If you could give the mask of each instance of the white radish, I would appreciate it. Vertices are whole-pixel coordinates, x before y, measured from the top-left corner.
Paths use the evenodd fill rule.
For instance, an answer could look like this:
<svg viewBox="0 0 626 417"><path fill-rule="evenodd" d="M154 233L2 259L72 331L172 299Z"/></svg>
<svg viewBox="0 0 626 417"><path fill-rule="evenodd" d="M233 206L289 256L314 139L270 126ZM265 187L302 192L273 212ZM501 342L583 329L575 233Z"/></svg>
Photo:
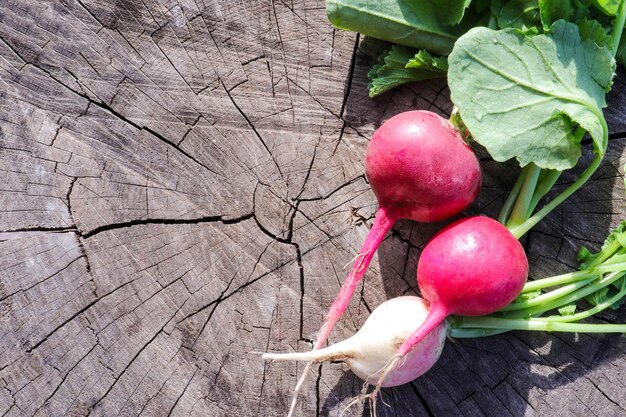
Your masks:
<svg viewBox="0 0 626 417"><path fill-rule="evenodd" d="M439 358L445 341L447 326L445 320L424 338L392 369L387 369L379 382L380 372L398 355L398 349L406 339L417 330L428 315L429 305L427 301L415 296L403 296L386 301L374 310L358 332L350 338L323 349L306 352L284 353L263 353L263 358L269 360L287 360L308 361L316 363L327 361L344 361L356 375L370 384L385 387L402 385L419 377L429 370Z"/></svg>

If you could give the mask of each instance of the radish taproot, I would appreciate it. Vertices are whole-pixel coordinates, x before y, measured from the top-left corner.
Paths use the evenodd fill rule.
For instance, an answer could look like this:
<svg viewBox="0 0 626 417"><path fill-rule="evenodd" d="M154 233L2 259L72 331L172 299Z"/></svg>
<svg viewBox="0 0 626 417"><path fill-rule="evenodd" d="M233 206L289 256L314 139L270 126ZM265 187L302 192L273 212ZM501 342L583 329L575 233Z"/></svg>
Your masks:
<svg viewBox="0 0 626 417"><path fill-rule="evenodd" d="M367 147L365 162L366 175L380 205L372 227L348 276L331 306L312 349L320 349L326 342L333 328L346 309L375 252L395 222L400 219L408 219L420 222L434 222L446 219L459 213L471 204L479 192L482 174L479 162L471 147L465 143L461 135L447 119L428 111L419 110L401 113L389 119L377 129ZM294 391L294 398L288 416L292 415L298 393L312 365L308 363Z"/></svg>
<svg viewBox="0 0 626 417"><path fill-rule="evenodd" d="M379 373L397 353L399 345L419 328L428 315L429 305L427 301L415 296L402 296L385 301L374 310L358 332L351 337L323 349L306 352L282 353L267 353L262 355L265 360L280 360L307 361L315 363L326 361L344 361L356 375L373 386L380 378ZM406 360L386 375L380 386L386 387L402 385L417 378L427 372L439 358L445 341L447 325L444 320L406 355ZM376 397L370 397L374 402Z"/></svg>

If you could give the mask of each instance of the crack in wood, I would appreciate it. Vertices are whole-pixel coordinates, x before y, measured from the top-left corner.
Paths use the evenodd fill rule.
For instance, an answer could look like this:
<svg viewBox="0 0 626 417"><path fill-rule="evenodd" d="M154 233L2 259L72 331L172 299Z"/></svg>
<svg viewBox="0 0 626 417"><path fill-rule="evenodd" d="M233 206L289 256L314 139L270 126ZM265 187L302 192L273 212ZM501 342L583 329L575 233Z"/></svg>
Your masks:
<svg viewBox="0 0 626 417"><path fill-rule="evenodd" d="M236 102L234 98L226 87L223 81L220 78L220 82L223 88L230 100L233 105L239 113L245 120L261 143L273 161L274 165L281 177L284 175L280 167L273 154L269 148L266 142L262 137L254 125L249 118L243 111Z"/></svg>
<svg viewBox="0 0 626 417"><path fill-rule="evenodd" d="M39 408L34 412L36 413L44 408L47 403L52 399L65 382L67 378L78 365L99 345L96 342L91 348L73 367L69 369L67 373L64 374L61 380L54 389L52 393L47 397Z"/></svg>
<svg viewBox="0 0 626 417"><path fill-rule="evenodd" d="M360 41L360 34L356 34L355 41L349 66L348 73L348 77L345 90L344 96L340 110L339 114L339 118L343 120L345 109L348 102L348 98L352 88L352 84L354 76L355 68L357 53Z"/></svg>
<svg viewBox="0 0 626 417"><path fill-rule="evenodd" d="M131 359L123 370L115 377L113 382L107 390L90 408L88 413L86 417L90 415L108 395L111 391L116 385L120 378L129 370L131 366L139 356L140 354L144 352L149 345L162 333L165 326L164 326L154 334L148 342L143 345Z"/></svg>
<svg viewBox="0 0 626 417"><path fill-rule="evenodd" d="M176 407L186 392L195 376L199 369L197 367L194 371L194 372L183 389L180 394L176 399L174 403L168 412L167 417L171 417Z"/></svg>
<svg viewBox="0 0 626 417"><path fill-rule="evenodd" d="M47 234L70 233L78 233L78 229L73 226L71 227L37 227L17 229L8 231L4 231L0 232L0 242L3 241L13 240L43 235Z"/></svg>
<svg viewBox="0 0 626 417"><path fill-rule="evenodd" d="M82 238L87 239L103 232L114 230L123 229L135 226L141 225L158 224L156 225L197 224L210 223L235 224L254 218L254 213L250 213L239 217L229 218L225 215L210 216L188 219L171 219L167 218L161 219L146 219L134 220L125 222L109 224L97 227L81 234Z"/></svg>

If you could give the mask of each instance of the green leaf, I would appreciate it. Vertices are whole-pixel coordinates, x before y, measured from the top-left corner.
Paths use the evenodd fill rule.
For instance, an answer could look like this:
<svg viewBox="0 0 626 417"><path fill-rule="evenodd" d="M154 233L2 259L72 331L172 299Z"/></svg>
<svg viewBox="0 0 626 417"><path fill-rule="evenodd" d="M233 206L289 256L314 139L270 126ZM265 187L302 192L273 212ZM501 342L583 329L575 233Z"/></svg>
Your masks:
<svg viewBox="0 0 626 417"><path fill-rule="evenodd" d="M541 295L543 291L539 290L538 290L530 292L522 293L518 296L514 302L517 303L521 302L525 302Z"/></svg>
<svg viewBox="0 0 626 417"><path fill-rule="evenodd" d="M546 30L550 28L555 21L563 19L571 22L571 21L575 20L574 17L577 11L578 1L576 0L539 0L539 6L541 17L541 22Z"/></svg>
<svg viewBox="0 0 626 417"><path fill-rule="evenodd" d="M611 16L615 16L620 4L620 0L591 0L591 3L595 6L601 11L605 14Z"/></svg>
<svg viewBox="0 0 626 417"><path fill-rule="evenodd" d="M601 48L590 40L582 40L576 25L559 20L546 35L526 36L519 31L508 29L497 31L481 27L472 29L458 40L449 58L448 80L453 103L458 107L462 118L475 140L484 146L495 160L502 162L516 157L522 167L532 162L541 168L563 170L574 166L580 156L580 145L572 133L574 125L581 125L592 136L596 153L603 155L606 147L607 130L601 109L606 106L605 95L610 88L616 64L607 48Z"/></svg>
<svg viewBox="0 0 626 417"><path fill-rule="evenodd" d="M621 298L612 304L611 304L610 308L613 310L617 310L618 309L626 302L626 298L624 297Z"/></svg>
<svg viewBox="0 0 626 417"><path fill-rule="evenodd" d="M613 284L613 286L618 293L626 288L626 276L624 276ZM617 309L626 302L626 297L621 297L610 306L611 309L615 310Z"/></svg>
<svg viewBox="0 0 626 417"><path fill-rule="evenodd" d="M585 301L594 306L598 305L598 304L607 302L609 299L614 297L626 287L626 277L622 277L611 285L611 287L605 287L585 297ZM625 297L621 297L610 305L610 308L614 310L618 309L626 301Z"/></svg>
<svg viewBox="0 0 626 417"><path fill-rule="evenodd" d="M439 19L446 25L454 25L459 23L462 19L465 13L465 9L469 6L472 0L432 0L435 4Z"/></svg>
<svg viewBox="0 0 626 417"><path fill-rule="evenodd" d="M578 20L577 23L580 33L582 39L587 39L592 40L599 46L609 46L612 41L611 37L608 35L604 27L600 23L593 19L581 18L583 19Z"/></svg>
<svg viewBox="0 0 626 417"><path fill-rule="evenodd" d="M540 12L538 0L512 0L508 1L500 0L494 0L492 3L492 11L497 20L499 28L516 28L525 32L538 33L541 26Z"/></svg>
<svg viewBox="0 0 626 417"><path fill-rule="evenodd" d="M587 302L593 306L595 306L606 301L608 297L609 287L605 287L589 295L584 298Z"/></svg>
<svg viewBox="0 0 626 417"><path fill-rule="evenodd" d="M455 40L478 22L472 20L450 27L440 20L437 13L437 8L431 0L327 0L326 5L328 18L335 27L361 33L379 39L419 49L427 49L433 53L441 55L448 55L452 49Z"/></svg>
<svg viewBox="0 0 626 417"><path fill-rule="evenodd" d="M615 254L621 247L626 249L626 221L622 221L616 228L612 230L605 240L600 251L596 253L591 253L586 247L581 247L577 255L578 262L580 263L580 269L587 269L596 259L600 259L602 263Z"/></svg>
<svg viewBox="0 0 626 417"><path fill-rule="evenodd" d="M558 308L559 315L566 316L575 314L576 310L576 304L571 304Z"/></svg>
<svg viewBox="0 0 626 417"><path fill-rule="evenodd" d="M613 242L617 241L621 246L626 248L626 221L622 221L608 236L603 244L602 249L603 250L607 249Z"/></svg>
<svg viewBox="0 0 626 417"><path fill-rule="evenodd" d="M580 269L586 269L586 265L592 260L594 259L595 255L590 252L589 249L584 246L582 246L579 250L577 254L577 260L580 265Z"/></svg>
<svg viewBox="0 0 626 417"><path fill-rule="evenodd" d="M373 67L367 75L370 81L368 85L370 97L374 97L387 91L406 83L435 78L445 77L448 67L446 58L442 57L436 57L425 51L417 51L414 49L398 45L394 45L391 49L382 55L378 64Z"/></svg>
<svg viewBox="0 0 626 417"><path fill-rule="evenodd" d="M421 50L411 59L406 63L406 68L419 69L423 72L427 72L445 77L448 69L448 65L447 58L434 56L425 50Z"/></svg>
<svg viewBox="0 0 626 417"><path fill-rule="evenodd" d="M611 245L612 247L613 242L618 242L621 247L626 247L626 221L622 221L617 227L612 230L605 240L602 246L601 251L606 251Z"/></svg>

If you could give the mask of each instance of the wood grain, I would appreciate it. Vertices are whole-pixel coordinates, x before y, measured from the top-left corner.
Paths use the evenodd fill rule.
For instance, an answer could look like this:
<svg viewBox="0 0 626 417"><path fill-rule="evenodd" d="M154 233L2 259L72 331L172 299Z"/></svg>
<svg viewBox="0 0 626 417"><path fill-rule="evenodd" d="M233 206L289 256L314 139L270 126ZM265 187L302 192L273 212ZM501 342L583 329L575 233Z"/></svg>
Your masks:
<svg viewBox="0 0 626 417"><path fill-rule="evenodd" d="M374 100L367 99L367 72L372 64L357 35L332 29L327 21L323 1L123 0L6 0L0 3L0 384L0 416L280 416L286 412L301 364L264 363L256 351L307 350L370 226L377 205L363 174L363 154L370 135L382 122L400 111L419 108L446 114L451 110L445 82L435 81L407 86ZM450 341L437 365L426 376L402 387L385 390L379 416L626 416L624 337L613 335L571 335L515 332L492 338ZM606 114L612 135L605 163L589 184L545 220L525 240L534 278L575 269L575 251L582 244L597 248L609 230L625 217L623 175L626 140L626 72L620 67ZM374 307L391 296L416 293L415 268L422 247L441 225L423 225L401 221L384 242L358 294L332 336L333 343L353 333ZM339 416L346 401L360 391L361 382L338 363L319 366L306 385L297 415ZM467 213L496 214L517 174L515 166L495 164L478 148L485 174L482 195ZM601 316L607 322L626 322L624 310ZM591 160L588 142L578 170ZM367 408L355 407L348 415L369 415ZM575 177L565 174L557 190Z"/></svg>

